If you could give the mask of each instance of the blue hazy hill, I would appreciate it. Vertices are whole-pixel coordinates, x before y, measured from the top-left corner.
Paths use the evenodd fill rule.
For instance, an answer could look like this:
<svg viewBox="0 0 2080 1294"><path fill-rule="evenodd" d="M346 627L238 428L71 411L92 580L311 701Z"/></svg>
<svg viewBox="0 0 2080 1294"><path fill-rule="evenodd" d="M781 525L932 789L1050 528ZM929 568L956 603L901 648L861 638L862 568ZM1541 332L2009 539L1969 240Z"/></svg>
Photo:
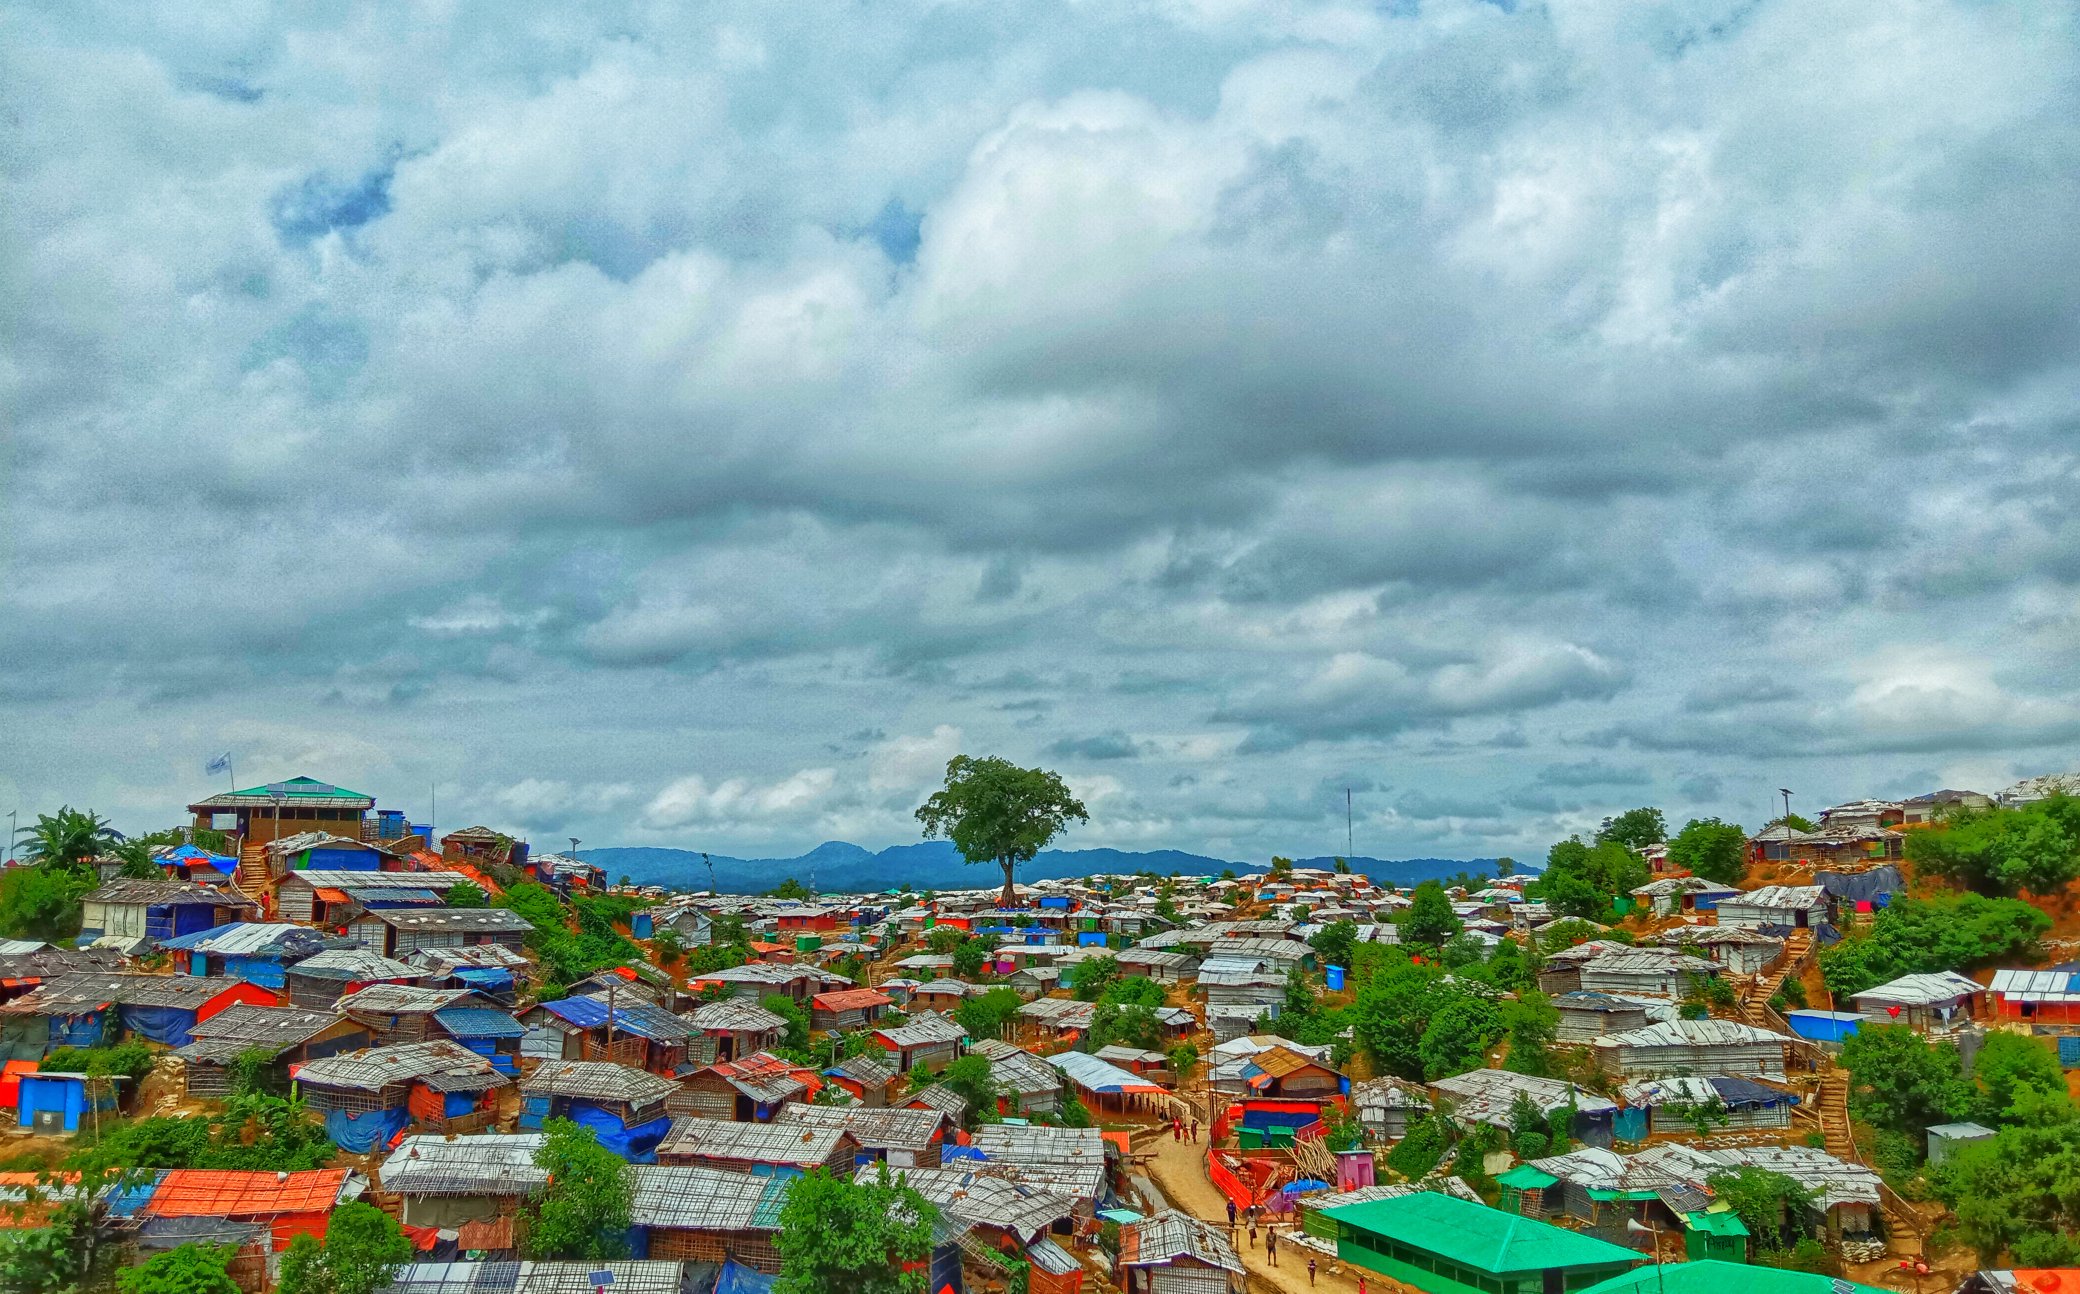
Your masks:
<svg viewBox="0 0 2080 1294"><path fill-rule="evenodd" d="M914 890L993 887L1002 877L994 866L966 866L950 841L930 840L872 851L848 842L830 841L795 857L755 859L710 855L717 886L722 892L751 893L767 891L791 876L824 892L860 892L884 890L907 884ZM1243 863L1174 850L1136 851L1096 848L1044 851L1018 871L1022 880L1075 878L1100 873L1216 874L1231 867L1239 874L1264 870L1265 863ZM699 851L659 847L604 847L581 850L580 857L603 868L611 881L626 875L638 883L706 890L709 874ZM1352 868L1381 883L1406 887L1427 879L1439 879L1463 872L1492 873L1494 860L1421 859L1387 860L1360 857L1348 860ZM1297 866L1331 868L1331 857L1295 859Z"/></svg>

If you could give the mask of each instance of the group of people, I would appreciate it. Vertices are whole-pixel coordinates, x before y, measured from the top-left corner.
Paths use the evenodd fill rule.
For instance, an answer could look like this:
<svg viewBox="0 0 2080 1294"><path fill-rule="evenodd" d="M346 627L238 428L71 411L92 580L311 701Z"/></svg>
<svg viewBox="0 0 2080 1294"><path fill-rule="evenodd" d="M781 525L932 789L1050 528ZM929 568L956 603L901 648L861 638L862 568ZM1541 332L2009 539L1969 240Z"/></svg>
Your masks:
<svg viewBox="0 0 2080 1294"><path fill-rule="evenodd" d="M1240 1221L1246 1225L1249 1245L1252 1249L1257 1246L1259 1206L1254 1203L1239 1211L1234 1201L1227 1200L1228 1221L1232 1232ZM1280 1232L1267 1224L1264 1230L1263 1246L1269 1266L1278 1267L1277 1256ZM1317 1259L1309 1254L1306 1267L1310 1288L1315 1284L1317 1272ZM1361 1272L1357 1278L1357 1294L1368 1294L1366 1275Z"/></svg>
<svg viewBox="0 0 2080 1294"><path fill-rule="evenodd" d="M1190 1117L1188 1125L1185 1116L1173 1114L1171 1124L1174 1140L1181 1142L1188 1140L1194 1143L1198 1142L1200 1122L1196 1116Z"/></svg>

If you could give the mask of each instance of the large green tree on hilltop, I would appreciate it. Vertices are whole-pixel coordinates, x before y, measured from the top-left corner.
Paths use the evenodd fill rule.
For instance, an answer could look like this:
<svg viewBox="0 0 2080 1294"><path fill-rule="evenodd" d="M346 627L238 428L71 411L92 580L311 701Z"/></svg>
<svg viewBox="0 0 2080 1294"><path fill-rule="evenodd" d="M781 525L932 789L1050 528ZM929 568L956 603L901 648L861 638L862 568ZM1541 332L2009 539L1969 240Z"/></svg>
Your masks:
<svg viewBox="0 0 2080 1294"><path fill-rule="evenodd" d="M1637 852L1650 845L1668 840L1666 820L1660 808L1641 807L1607 818L1600 825L1595 838L1598 843L1613 842Z"/></svg>
<svg viewBox="0 0 2080 1294"><path fill-rule="evenodd" d="M34 824L20 829L18 836L23 842L23 856L35 863L78 868L89 863L121 838L107 822L94 813L62 806L55 815L39 815Z"/></svg>
<svg viewBox="0 0 2080 1294"><path fill-rule="evenodd" d="M1738 885L1743 879L1746 868L1747 835L1738 824L1726 823L1717 818L1692 819L1668 843L1668 862L1707 880L1728 885Z"/></svg>
<svg viewBox="0 0 2080 1294"><path fill-rule="evenodd" d="M979 758L962 755L948 761L945 785L915 811L927 838L944 837L950 840L969 864L996 863L1005 875L1000 905L1015 906L1015 866L1034 857L1073 821L1088 822L1087 810L1054 772L1042 769L1024 769L996 756Z"/></svg>

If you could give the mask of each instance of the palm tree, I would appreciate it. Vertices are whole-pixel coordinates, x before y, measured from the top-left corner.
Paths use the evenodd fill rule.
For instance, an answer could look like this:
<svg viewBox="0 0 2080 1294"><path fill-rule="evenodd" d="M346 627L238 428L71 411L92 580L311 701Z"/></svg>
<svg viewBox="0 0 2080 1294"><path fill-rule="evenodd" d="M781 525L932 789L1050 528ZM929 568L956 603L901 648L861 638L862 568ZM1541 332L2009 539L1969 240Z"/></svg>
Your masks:
<svg viewBox="0 0 2080 1294"><path fill-rule="evenodd" d="M54 815L39 815L34 825L20 829L17 835L26 839L25 856L34 862L65 867L84 867L121 838L106 821L93 813L64 806Z"/></svg>

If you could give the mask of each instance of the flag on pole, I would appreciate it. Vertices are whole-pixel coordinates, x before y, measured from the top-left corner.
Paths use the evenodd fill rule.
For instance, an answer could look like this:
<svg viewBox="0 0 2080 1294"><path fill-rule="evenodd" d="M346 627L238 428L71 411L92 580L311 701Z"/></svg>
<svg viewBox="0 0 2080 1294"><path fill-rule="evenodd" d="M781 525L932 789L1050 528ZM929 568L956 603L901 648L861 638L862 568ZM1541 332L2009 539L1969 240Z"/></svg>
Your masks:
<svg viewBox="0 0 2080 1294"><path fill-rule="evenodd" d="M230 752L226 752L208 761L205 770L205 775L211 775L230 771L232 765Z"/></svg>

